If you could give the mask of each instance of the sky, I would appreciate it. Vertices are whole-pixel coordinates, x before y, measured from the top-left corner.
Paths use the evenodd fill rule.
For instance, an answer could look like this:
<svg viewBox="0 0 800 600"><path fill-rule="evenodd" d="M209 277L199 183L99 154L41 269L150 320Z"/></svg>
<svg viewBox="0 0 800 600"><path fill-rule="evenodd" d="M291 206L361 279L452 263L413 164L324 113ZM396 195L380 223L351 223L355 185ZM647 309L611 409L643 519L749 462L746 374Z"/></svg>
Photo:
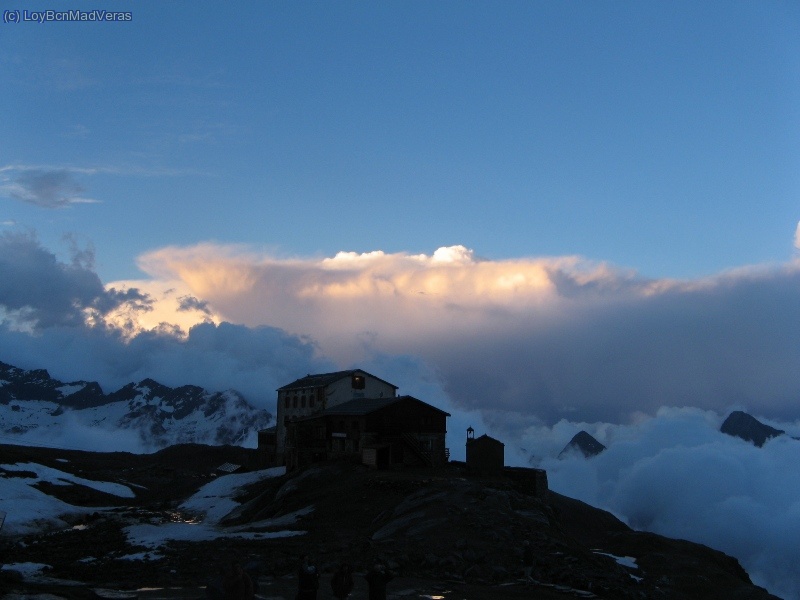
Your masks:
<svg viewBox="0 0 800 600"><path fill-rule="evenodd" d="M456 434L470 425L506 441L509 450L528 445L541 463L577 430L648 432L647 425L683 409L716 424L735 408L791 429L800 418L800 7L792 1L761 2L303 2L236 5L121 0L113 8L131 15L122 22L33 22L39 9L88 9L82 4L5 4L0 31L0 336L0 360L25 369L46 368L61 381L96 380L108 391L149 376L167 385L198 384L213 391L236 388L257 405L274 411L275 389L308 373L360 367L453 414L449 427ZM659 526L616 500L609 482L592 492L556 478L627 519ZM750 497L749 478L726 497ZM777 513L792 522L796 494ZM759 455L778 466L789 449ZM659 474L658 449L641 459Z"/></svg>
<svg viewBox="0 0 800 600"><path fill-rule="evenodd" d="M791 256L800 181L800 11L794 2L618 3L552 2L410 2L268 3L224 8L213 2L120 2L114 7L131 13L131 21L95 23L4 23L0 31L0 106L3 110L0 185L4 228L34 230L47 247L60 251L65 232L97 250L97 272L104 282L141 277L136 257L169 244L184 247L210 241L248 245L277 258L330 257L341 251L431 253L441 246L463 245L490 260L574 254L632 269L649 277L697 277L748 264L780 262ZM85 5L25 3L10 10L85 9Z"/></svg>

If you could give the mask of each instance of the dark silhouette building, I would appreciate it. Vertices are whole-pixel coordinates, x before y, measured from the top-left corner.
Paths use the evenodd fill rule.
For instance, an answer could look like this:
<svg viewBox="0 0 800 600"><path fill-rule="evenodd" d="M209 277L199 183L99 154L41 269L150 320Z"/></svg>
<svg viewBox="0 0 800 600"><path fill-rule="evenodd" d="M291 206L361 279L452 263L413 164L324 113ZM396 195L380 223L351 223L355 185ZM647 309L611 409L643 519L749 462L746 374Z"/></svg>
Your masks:
<svg viewBox="0 0 800 600"><path fill-rule="evenodd" d="M318 374L309 374L277 389L277 413L275 426L258 432L259 448L265 465L285 465L285 440L288 423L320 412L326 409L352 400L369 398L374 399L396 397L398 387L360 369Z"/></svg>
<svg viewBox="0 0 800 600"><path fill-rule="evenodd" d="M285 459L287 468L293 468L319 461L341 458L354 460L377 468L395 465L439 466L448 462L449 454L445 444L447 413L410 395L390 398L368 398L352 400L286 423Z"/></svg>
<svg viewBox="0 0 800 600"><path fill-rule="evenodd" d="M467 430L466 453L466 464L468 469L472 472L483 475L498 475L503 472L504 464L504 444L501 442L485 434L477 438L474 438L474 431L471 427Z"/></svg>

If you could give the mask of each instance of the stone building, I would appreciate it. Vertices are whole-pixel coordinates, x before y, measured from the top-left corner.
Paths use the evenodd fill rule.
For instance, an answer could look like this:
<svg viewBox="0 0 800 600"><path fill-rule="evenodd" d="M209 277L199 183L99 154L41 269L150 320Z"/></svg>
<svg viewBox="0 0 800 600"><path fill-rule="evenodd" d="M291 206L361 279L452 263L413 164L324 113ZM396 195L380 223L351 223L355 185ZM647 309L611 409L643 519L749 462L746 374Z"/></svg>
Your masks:
<svg viewBox="0 0 800 600"><path fill-rule="evenodd" d="M445 441L447 413L410 395L386 398L357 399L327 408L315 414L288 421L285 445L285 464L289 469L319 461L340 458L347 458L378 468L394 465L439 466L448 462L449 454Z"/></svg>
<svg viewBox="0 0 800 600"><path fill-rule="evenodd" d="M310 374L282 387L277 389L277 407L276 426L259 432L259 446L266 464L285 465L284 454L285 450L286 424L355 399L376 399L396 397L398 387L390 383L359 369L320 374Z"/></svg>

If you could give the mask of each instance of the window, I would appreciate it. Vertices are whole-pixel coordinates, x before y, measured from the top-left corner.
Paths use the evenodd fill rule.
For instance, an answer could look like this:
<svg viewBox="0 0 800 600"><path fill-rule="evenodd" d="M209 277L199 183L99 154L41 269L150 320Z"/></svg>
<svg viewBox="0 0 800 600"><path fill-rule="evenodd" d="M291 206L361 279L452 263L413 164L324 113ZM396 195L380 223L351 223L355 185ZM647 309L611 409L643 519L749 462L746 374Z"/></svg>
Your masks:
<svg viewBox="0 0 800 600"><path fill-rule="evenodd" d="M305 408L306 404L306 400L305 396L302 396L301 399L301 407L304 408Z"/></svg>
<svg viewBox="0 0 800 600"><path fill-rule="evenodd" d="M314 399L312 395L310 398L309 396L308 405L311 408L315 407L314 406Z"/></svg>
<svg viewBox="0 0 800 600"><path fill-rule="evenodd" d="M353 374L351 383L352 385L352 389L365 389L365 376L357 374Z"/></svg>
<svg viewBox="0 0 800 600"><path fill-rule="evenodd" d="M298 404L298 398L296 395L293 399L293 407L296 408L297 408Z"/></svg>
<svg viewBox="0 0 800 600"><path fill-rule="evenodd" d="M289 397L285 397L284 400L284 407L288 409L290 406L290 401Z"/></svg>

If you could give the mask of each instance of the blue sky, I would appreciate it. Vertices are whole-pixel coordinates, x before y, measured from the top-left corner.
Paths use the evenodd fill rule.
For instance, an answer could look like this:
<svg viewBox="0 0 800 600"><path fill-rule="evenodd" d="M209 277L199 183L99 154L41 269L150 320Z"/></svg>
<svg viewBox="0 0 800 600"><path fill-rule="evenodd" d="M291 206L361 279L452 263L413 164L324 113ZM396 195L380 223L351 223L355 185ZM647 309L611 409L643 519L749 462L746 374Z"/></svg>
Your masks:
<svg viewBox="0 0 800 600"><path fill-rule="evenodd" d="M34 231L51 250L62 253L65 233L96 249L96 268L103 281L139 278L136 257L155 248L212 241L253 245L280 257L332 256L339 251L432 253L437 247L461 244L490 259L574 255L630 268L648 277L698 277L738 266L787 261L800 213L800 11L795 3L386 2L288 3L121 2L114 7L132 12L130 23L4 23L0 29L0 108L5 116L0 127L0 217L5 229ZM24 3L28 10L52 8L51 4Z"/></svg>

